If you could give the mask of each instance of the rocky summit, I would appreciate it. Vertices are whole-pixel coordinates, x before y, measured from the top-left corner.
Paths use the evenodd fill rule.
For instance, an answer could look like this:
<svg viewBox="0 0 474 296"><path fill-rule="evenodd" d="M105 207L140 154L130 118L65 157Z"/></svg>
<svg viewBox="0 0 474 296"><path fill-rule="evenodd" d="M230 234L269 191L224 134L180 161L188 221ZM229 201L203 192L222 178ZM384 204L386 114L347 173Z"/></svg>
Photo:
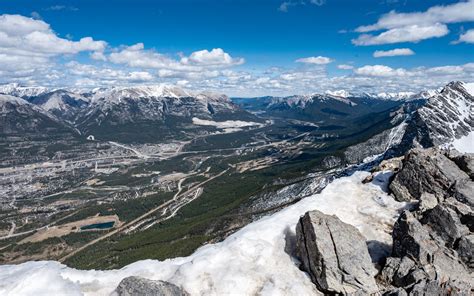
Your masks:
<svg viewBox="0 0 474 296"><path fill-rule="evenodd" d="M411 150L402 160L396 159L385 161L378 168L389 168L396 171L389 184L392 195L399 201L412 202L415 206L402 212L394 225L392 233L392 250L378 272L374 270L364 238L355 227L345 224L334 216L329 216L317 211L307 212L300 220L297 226L297 247L302 269L307 272L318 289L325 294L364 295L370 294L397 295L472 295L474 287L474 220L472 166L474 155L432 148Z"/></svg>

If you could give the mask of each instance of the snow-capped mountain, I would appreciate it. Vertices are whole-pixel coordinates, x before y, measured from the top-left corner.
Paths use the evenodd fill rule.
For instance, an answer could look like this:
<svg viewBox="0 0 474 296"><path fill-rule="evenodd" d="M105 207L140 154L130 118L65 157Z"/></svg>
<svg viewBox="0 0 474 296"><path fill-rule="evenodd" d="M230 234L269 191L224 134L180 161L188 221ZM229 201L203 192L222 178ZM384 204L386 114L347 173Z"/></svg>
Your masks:
<svg viewBox="0 0 474 296"><path fill-rule="evenodd" d="M310 94L312 95L298 95L282 98L274 98L269 106L271 108L275 107L279 109L282 105L286 105L290 107L294 107L298 108L303 109L309 104L317 102L323 102L333 100L341 102L346 104L350 106L354 106L358 104L342 96L332 95Z"/></svg>
<svg viewBox="0 0 474 296"><path fill-rule="evenodd" d="M175 86L162 84L160 85L141 86L129 87L119 87L103 88L93 89L90 93L92 101L99 100L105 100L115 102L119 101L124 98L129 99L135 99L147 97L162 98L166 97L171 98L193 97L194 95L190 92Z"/></svg>
<svg viewBox="0 0 474 296"><path fill-rule="evenodd" d="M434 145L439 145L448 143L454 140L468 135L474 128L474 97L472 93L472 88L471 84L467 84L460 82L451 82L438 94L428 99L426 104L417 111L419 117L426 125L430 139Z"/></svg>
<svg viewBox="0 0 474 296"><path fill-rule="evenodd" d="M66 125L59 119L43 109L37 106L32 104L21 98L8 95L0 95L0 125L2 128L0 133L5 137L12 136L19 136L26 137L33 135L36 137L44 136L47 134L58 134L63 133L66 131L71 133L72 129Z"/></svg>
<svg viewBox="0 0 474 296"><path fill-rule="evenodd" d="M456 140L466 136L474 130L474 98L470 90L470 84L466 84L462 82L452 82L447 85L437 94L426 100L424 104L412 112L407 114L406 120L401 123L405 126L399 132L404 134L396 149L402 153L409 147L419 147L446 146Z"/></svg>
<svg viewBox="0 0 474 296"><path fill-rule="evenodd" d="M366 142L355 145L346 151L346 156L356 162L360 161L365 157L369 156L368 152L373 155L383 154L387 157L402 155L412 148L417 147L426 148L436 146L450 146L456 143L463 146L463 150L467 151L464 146L474 146L472 139L474 128L474 84L468 84L461 82L451 82L432 96L422 102L407 102L394 112L392 121L393 127L373 137Z"/></svg>
<svg viewBox="0 0 474 296"><path fill-rule="evenodd" d="M75 117L83 110L88 107L89 103L89 99L83 95L66 90L62 89L59 89L36 96L29 97L28 99L31 103L36 105L60 118L70 121L74 121Z"/></svg>
<svg viewBox="0 0 474 296"><path fill-rule="evenodd" d="M325 94L336 97L347 98L352 98L365 97L374 99L389 100L394 100L407 101L417 99L426 99L433 96L439 92L436 90L427 90L420 92L411 92L407 91L395 92L387 92L373 93L365 92L359 93L349 92L345 90L335 90L333 91L329 90L325 92Z"/></svg>
<svg viewBox="0 0 474 296"><path fill-rule="evenodd" d="M4 94L23 98L27 98L40 95L51 91L51 89L44 87L33 87L21 86L20 84L16 83L9 83L11 84L0 85L0 94Z"/></svg>

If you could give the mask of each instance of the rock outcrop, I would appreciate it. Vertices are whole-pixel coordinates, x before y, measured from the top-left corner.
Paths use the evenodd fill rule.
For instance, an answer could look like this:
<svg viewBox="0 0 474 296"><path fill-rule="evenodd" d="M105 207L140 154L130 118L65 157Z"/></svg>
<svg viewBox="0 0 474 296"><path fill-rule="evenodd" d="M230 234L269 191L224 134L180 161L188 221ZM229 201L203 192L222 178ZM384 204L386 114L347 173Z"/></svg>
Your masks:
<svg viewBox="0 0 474 296"><path fill-rule="evenodd" d="M302 268L307 271L319 290L326 294L368 294L377 292L378 288L376 283L374 277L377 272L372 263L370 257L365 239L354 226L344 223L335 216L326 215L318 211L312 211L306 213L300 220L297 226L297 251L302 263Z"/></svg>
<svg viewBox="0 0 474 296"><path fill-rule="evenodd" d="M115 295L120 296L133 296L137 295L144 296L188 296L189 294L179 287L175 285L168 282L162 281L155 281L135 276L130 276L122 280L114 292Z"/></svg>
<svg viewBox="0 0 474 296"><path fill-rule="evenodd" d="M415 206L402 212L394 226L392 233L393 243L391 252L377 273L370 259L365 239L355 227L343 223L336 216L329 216L317 211L308 212L300 219L296 229L298 255L302 263L302 269L307 272L318 289L325 294L362 295L376 294L381 295L474 295L474 183L472 177L474 156L453 151L445 151L432 148L411 150L402 160L397 158L384 161L374 171L389 170L395 173L389 185L394 198L400 201L411 201ZM367 177L362 183L372 182L372 177Z"/></svg>
<svg viewBox="0 0 474 296"><path fill-rule="evenodd" d="M412 212L406 211L402 213L394 226L393 233L393 247L391 256L386 259L386 263L378 278L380 285L389 287L384 295L472 295L474 287L474 266L473 262L474 236L474 212L473 203L474 197L473 182L471 178L473 156L433 149L417 149L410 151L404 159L401 170L396 174L390 186L395 198L402 201L419 200L419 206Z"/></svg>
<svg viewBox="0 0 474 296"><path fill-rule="evenodd" d="M395 175L394 180L390 183L390 188L396 200L401 201L420 200L422 194L427 193L435 195L438 201L442 201L447 197L455 194L462 195L466 188L472 186L469 175L464 171L454 162L448 158L446 154L439 150L433 148L431 149L415 149L410 151L404 158L401 171Z"/></svg>

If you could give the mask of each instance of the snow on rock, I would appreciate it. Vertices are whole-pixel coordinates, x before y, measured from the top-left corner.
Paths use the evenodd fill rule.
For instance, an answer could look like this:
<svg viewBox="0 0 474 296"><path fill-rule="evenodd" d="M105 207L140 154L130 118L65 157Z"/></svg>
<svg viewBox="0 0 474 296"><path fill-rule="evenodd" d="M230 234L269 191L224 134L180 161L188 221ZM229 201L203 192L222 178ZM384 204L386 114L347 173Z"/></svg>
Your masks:
<svg viewBox="0 0 474 296"><path fill-rule="evenodd" d="M451 144L452 147L459 151L463 153L474 153L474 131L471 131L468 135L454 140Z"/></svg>
<svg viewBox="0 0 474 296"><path fill-rule="evenodd" d="M10 103L16 105L25 105L29 104L27 101L21 98L14 96L8 95L4 95L0 94L0 106L5 104L6 103Z"/></svg>
<svg viewBox="0 0 474 296"><path fill-rule="evenodd" d="M472 96L474 96L474 83L463 83L463 86L468 93Z"/></svg>
<svg viewBox="0 0 474 296"><path fill-rule="evenodd" d="M310 196L270 216L265 217L246 226L220 243L203 246L190 256L162 261L150 260L138 261L119 270L99 271L91 270L85 271L69 268L57 262L29 262L17 265L0 266L0 295L51 295L56 294L79 295L79 291L85 295L109 295L123 278L134 275L154 280L164 280L180 286L192 295L227 295L234 290L241 295L315 295L316 289L308 275L299 270L294 258L284 251L287 242L295 239L295 227L300 216L306 212L315 209L327 214L336 214L342 221L356 226L367 240L375 240L385 243L391 243L390 231L399 211L406 204L397 202L384 191L391 172L383 172L376 176L372 183L362 185L361 181L370 174L366 172L357 172L351 176L338 179L326 187L321 193Z"/></svg>
<svg viewBox="0 0 474 296"><path fill-rule="evenodd" d="M352 96L353 95L349 92L345 90L334 90L336 91L327 90L325 93L329 95L334 96L345 98Z"/></svg>
<svg viewBox="0 0 474 296"><path fill-rule="evenodd" d="M8 84L0 85L0 93L10 95L21 97L28 97L37 96L46 93L50 91L51 90L45 87L28 87L22 86L17 83L12 83Z"/></svg>

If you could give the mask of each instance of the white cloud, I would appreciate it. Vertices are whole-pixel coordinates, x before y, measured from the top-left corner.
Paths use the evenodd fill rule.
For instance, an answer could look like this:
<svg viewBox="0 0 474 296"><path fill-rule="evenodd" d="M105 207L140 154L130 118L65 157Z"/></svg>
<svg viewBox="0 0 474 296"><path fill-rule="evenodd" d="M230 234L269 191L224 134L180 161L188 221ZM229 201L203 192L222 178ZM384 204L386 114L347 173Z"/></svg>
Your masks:
<svg viewBox="0 0 474 296"><path fill-rule="evenodd" d="M470 43L474 43L474 29L472 29L467 31L461 35L458 41L459 44L459 42Z"/></svg>
<svg viewBox="0 0 474 296"><path fill-rule="evenodd" d="M319 56L315 57L310 57L297 59L296 62L301 63L312 64L321 65L325 65L330 63L334 61L333 60L327 57Z"/></svg>
<svg viewBox="0 0 474 296"><path fill-rule="evenodd" d="M474 21L474 0L470 0L468 1L464 1L449 5L441 6L435 6L430 8L424 12L402 13L398 13L394 11L384 15L378 20L376 24L358 27L355 31L360 32L367 32L385 29L389 29L417 25L419 26L424 25L430 25L438 23L452 23Z"/></svg>
<svg viewBox="0 0 474 296"><path fill-rule="evenodd" d="M7 51L10 53L20 52L24 54L28 53L31 55L43 55L48 56L62 54L75 54L84 51L103 51L106 46L106 42L102 41L96 41L89 37L85 37L77 41L72 41L58 37L52 30L48 24L43 21L30 18L19 15L0 15L0 51Z"/></svg>
<svg viewBox="0 0 474 296"><path fill-rule="evenodd" d="M106 42L102 41L96 41L90 37L85 37L77 41L68 40L57 36L47 23L41 20L17 15L9 15L5 14L0 16L0 66L3 75L15 77L22 76L30 76L29 71L34 71L38 73L54 65L52 58L64 55L71 55L83 52L102 52L106 47Z"/></svg>
<svg viewBox="0 0 474 296"><path fill-rule="evenodd" d="M361 33L383 30L386 30L378 35L364 34L351 41L356 45L367 45L388 44L404 42L417 42L427 39L441 37L450 33L446 24L464 22L470 22L474 21L474 0L469 0L447 5L434 6L423 12L401 13L392 11L387 14L382 15L376 23L371 25L358 27L355 31Z"/></svg>
<svg viewBox="0 0 474 296"><path fill-rule="evenodd" d="M360 35L357 39L353 39L352 43L356 45L363 46L373 45L390 44L404 42L418 42L422 40L433 38L441 37L447 35L449 31L446 25L440 23L436 23L438 24L421 26L419 25L411 25L403 27L396 28L383 32L378 35L364 34Z"/></svg>
<svg viewBox="0 0 474 296"><path fill-rule="evenodd" d="M362 67L354 69L354 72L359 75L368 76L384 77L397 76L407 76L411 74L404 69L401 68L397 69L396 69L383 65L367 65Z"/></svg>
<svg viewBox="0 0 474 296"><path fill-rule="evenodd" d="M151 69L158 69L166 76L176 76L175 74L179 72L202 72L208 69L224 68L242 64L246 61L242 58L234 58L220 48L212 49L211 51L203 50L194 52L188 57L181 57L180 61L153 50L144 49L144 43L139 43L132 46L125 47L120 50L109 55L109 59L112 63L119 64L125 64L132 67Z"/></svg>
<svg viewBox="0 0 474 296"><path fill-rule="evenodd" d="M373 56L377 58L382 57L404 56L406 56L414 55L415 53L414 51L408 48L396 48L398 49L394 49L385 51L378 50L373 53Z"/></svg>
<svg viewBox="0 0 474 296"><path fill-rule="evenodd" d="M243 64L246 61L242 58L232 58L229 54L225 52L220 48L215 48L210 51L206 50L197 51L192 53L189 57L183 57L180 62L183 64L186 64L202 66L207 66L224 67Z"/></svg>
<svg viewBox="0 0 474 296"><path fill-rule="evenodd" d="M341 64L337 66L338 69L345 70L350 70L354 68L354 66L345 64Z"/></svg>

